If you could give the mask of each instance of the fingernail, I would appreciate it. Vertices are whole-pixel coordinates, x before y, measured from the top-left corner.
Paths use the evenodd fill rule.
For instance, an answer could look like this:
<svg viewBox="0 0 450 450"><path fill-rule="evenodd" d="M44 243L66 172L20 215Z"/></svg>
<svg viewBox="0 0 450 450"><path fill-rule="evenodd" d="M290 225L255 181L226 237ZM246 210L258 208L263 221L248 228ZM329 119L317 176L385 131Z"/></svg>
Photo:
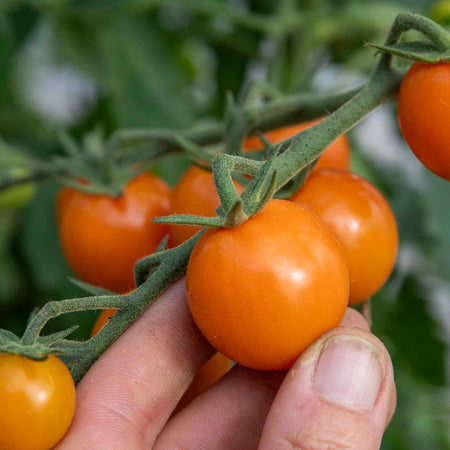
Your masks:
<svg viewBox="0 0 450 450"><path fill-rule="evenodd" d="M314 376L314 391L320 396L330 401L352 409L364 409L369 410L374 407L384 376L384 369L381 352L371 343L363 339L349 336L334 336L327 340L317 363Z"/></svg>

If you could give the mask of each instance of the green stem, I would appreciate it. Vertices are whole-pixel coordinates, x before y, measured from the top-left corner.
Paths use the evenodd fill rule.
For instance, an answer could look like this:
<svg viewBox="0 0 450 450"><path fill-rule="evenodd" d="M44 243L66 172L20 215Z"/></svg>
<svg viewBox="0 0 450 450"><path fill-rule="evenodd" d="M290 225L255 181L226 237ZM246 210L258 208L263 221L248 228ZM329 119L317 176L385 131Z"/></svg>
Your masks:
<svg viewBox="0 0 450 450"><path fill-rule="evenodd" d="M91 350L79 357L71 369L72 376L77 384L91 366L98 358L117 338L150 304L176 280L184 274L188 263L191 252L201 233L198 234L178 247L174 249L145 282L134 291L126 296L127 302L127 306L117 312L103 328L99 333L90 340L90 346Z"/></svg>
<svg viewBox="0 0 450 450"><path fill-rule="evenodd" d="M21 340L22 344L31 346L36 342L42 330L48 321L63 314L94 309L101 309L114 308L119 309L123 308L128 304L125 300L125 296L117 295L111 295L113 296L88 297L49 302L32 318L25 331Z"/></svg>
<svg viewBox="0 0 450 450"><path fill-rule="evenodd" d="M328 95L300 94L273 100L261 106L244 108L243 115L248 123L250 133L256 130L265 130L297 123L303 121L317 118L335 110L362 88L354 89ZM135 145L148 144L155 144L167 150L179 151L183 149L177 136L172 130L139 129L117 130L111 135L108 145L123 148ZM185 139L200 145L209 145L224 141L225 135L225 125L221 123L213 123L178 134Z"/></svg>

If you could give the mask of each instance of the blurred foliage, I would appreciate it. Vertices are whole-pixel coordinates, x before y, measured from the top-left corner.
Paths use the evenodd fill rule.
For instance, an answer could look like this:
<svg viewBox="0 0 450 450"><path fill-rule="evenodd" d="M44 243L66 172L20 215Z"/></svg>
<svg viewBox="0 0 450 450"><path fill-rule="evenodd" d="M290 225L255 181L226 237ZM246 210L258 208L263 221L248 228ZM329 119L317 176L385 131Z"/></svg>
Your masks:
<svg viewBox="0 0 450 450"><path fill-rule="evenodd" d="M57 138L58 131L64 128L78 139L96 126L101 126L107 134L120 127L170 127L182 129L204 120L222 117L227 90L238 95L242 87L256 79L266 79L283 93L349 86L367 75L375 64L372 50L363 47L364 41L381 42L396 13L407 9L428 14L431 10L437 20L448 21L446 1L438 7L427 1L287 0L169 0L1 0L0 5L0 136L9 149L44 156L61 151ZM354 139L353 168L375 183L388 197L399 223L401 246L398 265L390 281L374 298L374 332L385 342L393 357L398 387L398 410L383 442L384 449L443 449L450 445L448 367L450 324L450 231L449 184L420 169L414 182L401 164L394 165L370 156L363 141ZM58 187L47 181L0 210L0 326L21 333L31 309L50 299L68 298L81 293L66 278L70 273L59 246L54 215L54 200ZM185 156L168 156L159 161L152 169L173 185L189 163ZM79 337L86 337L95 318L93 313L81 313L53 322L54 328L80 322ZM405 162L412 157L403 147L397 150Z"/></svg>

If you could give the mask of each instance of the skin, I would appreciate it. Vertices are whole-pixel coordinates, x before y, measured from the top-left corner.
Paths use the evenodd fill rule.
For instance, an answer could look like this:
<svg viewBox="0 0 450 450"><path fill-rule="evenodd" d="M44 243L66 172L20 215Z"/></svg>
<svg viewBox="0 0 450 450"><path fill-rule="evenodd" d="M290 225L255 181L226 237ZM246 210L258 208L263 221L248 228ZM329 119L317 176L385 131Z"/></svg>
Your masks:
<svg viewBox="0 0 450 450"><path fill-rule="evenodd" d="M337 241L331 232L306 208L284 200L271 200L264 210L240 226L232 229L209 229L200 238L191 255L187 270L186 283L189 304L194 320L202 333L214 347L237 363L257 370L277 370L289 368L302 351L325 331L338 325L342 319L348 300L348 274L343 254ZM284 229L279 233L281 222Z"/></svg>
<svg viewBox="0 0 450 450"><path fill-rule="evenodd" d="M57 214L60 240L63 251L70 266L79 278L91 284L105 288L115 292L123 293L134 287L133 267L136 260L154 252L160 242L168 232L168 225L152 223L153 218L170 214L170 188L159 178L144 172L127 185L122 196L118 198L112 198L105 195L91 195L68 188L62 189L57 199Z"/></svg>
<svg viewBox="0 0 450 450"><path fill-rule="evenodd" d="M450 139L450 129L448 125L450 120L450 63L432 64L413 63L401 84L398 99L398 118L402 133L409 146L418 159L430 170L439 176L450 181L450 154L448 146Z"/></svg>
<svg viewBox="0 0 450 450"><path fill-rule="evenodd" d="M10 354L0 354L0 397L1 401L0 416L0 448L11 450L48 450L58 443L64 435L69 427L73 417L75 408L75 387L70 373L64 364L56 357L51 355L45 361L35 361L21 356Z"/></svg>
<svg viewBox="0 0 450 450"><path fill-rule="evenodd" d="M350 157L351 153L349 141L346 135L342 135L326 148L312 170L317 170L323 168L337 168L348 169L350 165ZM293 136L321 121L316 120L285 127L269 131L264 133L266 139L273 144L278 143ZM262 148L262 144L258 136L252 136L243 141L244 151L254 151Z"/></svg>
<svg viewBox="0 0 450 450"><path fill-rule="evenodd" d="M185 214L198 215L208 217L212 217L216 215L215 210L220 204L213 177L211 173L196 166L191 166L183 175L175 187L172 194L172 201L171 214ZM170 246L175 247L186 241L200 231L202 227L185 225L169 225L170 235ZM244 187L235 181L235 187L240 194L243 191Z"/></svg>
<svg viewBox="0 0 450 450"><path fill-rule="evenodd" d="M398 248L398 233L395 218L387 201L375 187L361 177L346 171L334 169L323 169L311 174L303 186L290 200L310 207L335 234L342 247L348 267L350 278L350 304L356 304L368 298L381 288L389 276L394 266Z"/></svg>
<svg viewBox="0 0 450 450"><path fill-rule="evenodd" d="M348 309L341 324L327 333L306 351L296 362L290 372L261 372L236 366L216 384L179 413L171 415L197 370L215 353L196 328L190 315L185 294L184 280L180 280L163 294L100 358L92 367L77 388L77 408L73 424L57 450L87 450L111 448L131 449L170 448L221 450L246 450L256 448L339 448L376 450L395 409L395 390L391 361L382 343L370 334L367 323L356 311ZM362 339L376 347L386 369L376 403L371 410L360 410L338 405L316 395L312 384L311 373L320 355L326 338L333 335ZM302 377L296 376L301 366L306 375ZM170 316L170 324L165 319Z"/></svg>
<svg viewBox="0 0 450 450"><path fill-rule="evenodd" d="M185 407L195 398L204 392L221 378L226 373L230 370L232 363L229 359L220 353L216 353L210 360L199 369L191 383L177 407L176 412L177 412ZM116 313L117 309L106 309L101 312L97 319L91 332L91 337L97 334L106 324L111 317Z"/></svg>

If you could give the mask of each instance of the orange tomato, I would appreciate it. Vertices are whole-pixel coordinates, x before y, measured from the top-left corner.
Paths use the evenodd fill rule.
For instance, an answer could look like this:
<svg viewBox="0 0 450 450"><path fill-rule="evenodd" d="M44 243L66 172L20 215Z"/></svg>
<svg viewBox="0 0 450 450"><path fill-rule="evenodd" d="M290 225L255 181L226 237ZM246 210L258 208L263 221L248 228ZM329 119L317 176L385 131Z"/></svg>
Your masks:
<svg viewBox="0 0 450 450"><path fill-rule="evenodd" d="M306 347L326 331L338 325L342 318L348 302L349 282L344 256L338 242L332 233L309 209L284 200L271 200L264 210L236 228L208 229L200 238L193 250L187 268L186 287L189 306L195 322L208 341L219 351L234 361L244 366L260 370L279 370L289 368Z"/></svg>
<svg viewBox="0 0 450 450"><path fill-rule="evenodd" d="M120 293L125 292L134 285L133 268L135 261L154 252L160 242L169 231L167 225L152 223L153 218L170 214L170 188L159 178L144 172L128 184L120 198L113 198L106 195L92 195L64 187L60 192L57 201L57 214L60 240L64 254L69 264L78 277L87 282Z"/></svg>
<svg viewBox="0 0 450 450"><path fill-rule="evenodd" d="M211 173L196 166L191 166L183 175L175 187L172 194L172 214L187 214L211 217L216 215L215 210L220 204L213 177ZM181 225L173 225L169 225L170 233L170 246L174 247L179 245L195 235L202 228L197 226ZM234 183L239 193L243 192L243 186L236 182Z"/></svg>
<svg viewBox="0 0 450 450"><path fill-rule="evenodd" d="M402 133L409 146L418 159L431 171L446 180L450 180L450 151L449 147L450 137L450 63L432 64L414 63L409 70L401 84L398 99L398 118Z"/></svg>
<svg viewBox="0 0 450 450"><path fill-rule="evenodd" d="M206 391L224 375L229 371L232 365L231 361L226 357L220 353L216 353L207 363L202 366L196 374L188 389L178 404L175 412L179 411L188 405L192 400Z"/></svg>
<svg viewBox="0 0 450 450"><path fill-rule="evenodd" d="M117 311L116 309L106 309L102 311L101 311L95 323L91 332L91 337L95 336L106 324L108 321Z"/></svg>
<svg viewBox="0 0 450 450"><path fill-rule="evenodd" d="M326 148L317 162L314 167L314 171L321 168L339 168L348 169L350 164L350 146L346 135L342 135ZM270 142L274 144L282 141L318 123L320 119L314 121L293 125L265 132L264 135ZM262 144L258 136L252 136L243 141L243 145L244 151L254 151L262 148Z"/></svg>
<svg viewBox="0 0 450 450"><path fill-rule="evenodd" d="M303 186L291 199L295 203L308 205L335 234L342 245L348 267L350 279L350 305L363 301L372 295L385 283L391 272L395 262L398 245L398 233L395 218L389 205L381 193L365 179L350 172L336 169L323 169L310 175Z"/></svg>
<svg viewBox="0 0 450 450"><path fill-rule="evenodd" d="M17 355L0 353L0 449L11 450L48 450L56 445L62 438L70 426L75 410L75 388L73 380L66 366L56 357L51 354L45 361L36 361Z"/></svg>

